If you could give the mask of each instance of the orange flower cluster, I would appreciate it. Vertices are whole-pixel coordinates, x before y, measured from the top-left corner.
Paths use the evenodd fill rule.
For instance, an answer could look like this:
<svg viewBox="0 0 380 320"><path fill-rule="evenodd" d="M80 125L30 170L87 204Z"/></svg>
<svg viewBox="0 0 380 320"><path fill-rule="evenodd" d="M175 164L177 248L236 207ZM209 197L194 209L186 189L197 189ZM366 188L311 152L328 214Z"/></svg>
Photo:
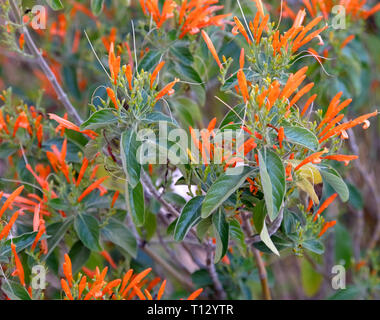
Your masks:
<svg viewBox="0 0 380 320"><path fill-rule="evenodd" d="M155 22L158 28L161 28L164 23L169 19L174 17L175 10L177 10L178 16L178 23L181 27L181 33L178 38L182 39L186 34L195 34L200 33L201 29L212 25L222 27L224 26L224 19L231 15L230 14L216 15L212 15L217 11L223 9L224 5L217 5L220 0L205 0L201 1L195 0L184 0L179 7L174 0L165 0L162 7L162 11L160 12L158 4L158 0L140 0L140 4L145 15L150 14Z"/></svg>
<svg viewBox="0 0 380 320"><path fill-rule="evenodd" d="M61 278L61 285L67 300L131 300L137 298L141 300L161 300L165 290L166 280L163 281L156 294L152 294L152 290L160 283L161 278L155 278L150 281L146 278L151 271L151 267L137 274L134 274L134 270L130 269L125 273L123 277L108 282L105 278L108 271L108 266L101 271L97 266L95 272L91 272L86 269L89 279L86 276L79 274L76 282L73 277L70 257L65 253L63 267L63 271L65 279ZM194 300L202 293L203 289L198 289L188 297L188 300Z"/></svg>
<svg viewBox="0 0 380 320"><path fill-rule="evenodd" d="M233 153L229 152L224 149L225 143L223 140L221 143L212 143L210 139L216 136L215 130L214 132L216 122L216 117L210 121L207 129L201 130L199 140L193 128L190 125L189 129L193 142L195 146L199 151L201 155L203 163L207 167L210 163L210 161L214 159L216 155L222 154L221 162L224 164L224 170L231 166L234 167L238 162L242 162L245 160L240 157L238 157L237 153L246 155L254 149L255 149L257 145L255 142L254 138L250 138L245 141L241 146L238 146L238 151ZM194 155L188 150L189 157L195 162ZM248 129L244 128L246 132L246 130L252 134Z"/></svg>
<svg viewBox="0 0 380 320"><path fill-rule="evenodd" d="M6 114L4 118L3 110L0 108L0 134L3 130L6 135L10 135L11 130L13 134L8 138L15 138L18 131L21 128L25 129L28 133L30 137L36 137L38 142L39 147L41 148L43 137L43 126L41 122L42 120L42 115L37 113L34 107L32 105L27 112L23 110L17 110L17 115L15 119L8 114Z"/></svg>
<svg viewBox="0 0 380 320"><path fill-rule="evenodd" d="M316 222L318 218L331 204L336 198L339 194L335 193L329 197L320 205L318 209L315 213L314 215L313 222ZM332 220L334 221L325 221L317 237L321 237L325 232L336 224L336 220ZM313 206L314 205L312 200L310 198L308 209L307 207L306 212L310 212L310 211Z"/></svg>
<svg viewBox="0 0 380 320"><path fill-rule="evenodd" d="M369 9L366 9L367 4L367 0L302 0L303 4L308 11L311 16L315 17L320 11L325 19L328 20L329 16L332 11L332 8L337 5L340 5L344 7L347 15L348 15L354 20L362 19L366 19L380 10L380 4L378 4L373 7ZM284 6L284 14L294 19L295 19L295 14L289 7L285 1Z"/></svg>
<svg viewBox="0 0 380 320"><path fill-rule="evenodd" d="M321 143L334 136L340 134L344 140L347 136L346 130L354 127L358 125L363 124L363 129L367 129L370 125L369 118L377 115L378 111L377 110L371 113L360 116L358 118L349 121L339 125L336 125L343 119L344 115L339 113L344 109L351 103L352 99L348 99L342 102L341 103L340 99L343 93L339 92L331 101L325 114L322 120L316 129L320 131L318 135L320 144Z"/></svg>
<svg viewBox="0 0 380 320"><path fill-rule="evenodd" d="M281 36L278 29L273 35L273 40L272 44L273 52L274 57L276 54L281 55L281 50L283 49L287 52L293 53L313 39L318 38L321 33L329 27L327 25L314 31L311 30L320 23L323 18L321 17L317 17L306 26L302 26L305 13L302 9L298 14L294 25ZM235 26L232 30L233 35L242 34L249 45L252 45L252 41L255 40L256 45L260 44L264 30L269 30L268 23L269 19L269 15L263 16L259 10L255 16L254 20L249 22L250 34L241 22L238 17L234 17ZM252 34L253 39L249 38Z"/></svg>

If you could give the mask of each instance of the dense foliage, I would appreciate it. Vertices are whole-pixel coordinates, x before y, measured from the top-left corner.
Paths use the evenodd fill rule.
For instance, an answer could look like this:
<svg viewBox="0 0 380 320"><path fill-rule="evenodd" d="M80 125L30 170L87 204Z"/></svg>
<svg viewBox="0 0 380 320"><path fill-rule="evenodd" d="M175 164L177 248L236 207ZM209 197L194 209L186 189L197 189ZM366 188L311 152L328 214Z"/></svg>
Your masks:
<svg viewBox="0 0 380 320"><path fill-rule="evenodd" d="M376 175L379 150L376 90L380 80L374 71L380 68L378 59L380 7L370 1L342 0L265 1L195 0L86 1L62 0L40 1L40 11L34 11L35 1L2 0L1 4L0 107L1 208L0 213L0 299L161 299L167 286L167 298L249 299L254 298L380 298L380 268L378 243L380 236L380 203ZM334 267L342 265L347 271L344 288L333 288ZM47 271L45 287L35 286L36 265ZM372 134L363 131L375 123Z"/></svg>

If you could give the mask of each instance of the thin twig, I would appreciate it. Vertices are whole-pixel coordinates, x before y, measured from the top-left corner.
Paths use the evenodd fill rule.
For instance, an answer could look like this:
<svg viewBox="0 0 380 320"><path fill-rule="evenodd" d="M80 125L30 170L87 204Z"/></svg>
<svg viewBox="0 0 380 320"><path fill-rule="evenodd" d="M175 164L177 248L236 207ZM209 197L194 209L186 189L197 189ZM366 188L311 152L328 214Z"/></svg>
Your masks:
<svg viewBox="0 0 380 320"><path fill-rule="evenodd" d="M27 27L23 25L21 28L23 34L25 38L25 42L27 46L35 58L35 62L37 63L44 73L49 81L52 85L57 95L58 100L62 103L69 114L77 125L80 125L83 121L75 108L71 103L68 98L68 97L58 82L56 77L47 63L43 57L41 51L37 47L32 37L31 36ZM10 0L10 3L12 11L18 24L22 24L20 13L17 5L14 0Z"/></svg>
<svg viewBox="0 0 380 320"><path fill-rule="evenodd" d="M143 170L141 173L141 178L143 185L152 196L162 204L162 205L168 212L176 217L180 217L180 214L174 207L161 197L161 196L152 183L151 180Z"/></svg>
<svg viewBox="0 0 380 320"><path fill-rule="evenodd" d="M216 252L213 250L208 250L207 263L207 268L210 276L213 282L214 287L216 294L216 299L221 300L225 300L227 297L226 293L219 279L218 275L216 271L215 265L213 262L213 256Z"/></svg>

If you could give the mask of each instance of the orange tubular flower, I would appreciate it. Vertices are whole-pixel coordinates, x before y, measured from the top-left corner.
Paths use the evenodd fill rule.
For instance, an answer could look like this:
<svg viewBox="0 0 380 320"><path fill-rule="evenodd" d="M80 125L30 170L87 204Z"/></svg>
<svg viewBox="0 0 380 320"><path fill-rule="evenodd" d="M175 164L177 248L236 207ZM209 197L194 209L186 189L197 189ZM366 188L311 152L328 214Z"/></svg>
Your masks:
<svg viewBox="0 0 380 320"><path fill-rule="evenodd" d="M115 107L116 109L120 108L118 106L117 99L115 93L111 88L107 87L106 90L108 95Z"/></svg>
<svg viewBox="0 0 380 320"><path fill-rule="evenodd" d="M65 254L64 257L65 262L63 264L63 271L65 276L68 281L68 284L71 289L73 281L72 272L72 266L70 256L69 258L68 254Z"/></svg>
<svg viewBox="0 0 380 320"><path fill-rule="evenodd" d="M317 162L323 154L327 153L328 151L328 149L326 147L324 150L314 153L306 158L300 163L295 167L295 171L299 170L301 167L311 162Z"/></svg>
<svg viewBox="0 0 380 320"><path fill-rule="evenodd" d="M11 229L18 217L20 212L22 212L22 210L18 210L13 214L8 223L3 229L0 233L0 240L7 237Z"/></svg>
<svg viewBox="0 0 380 320"><path fill-rule="evenodd" d="M15 123L13 132L13 136L14 138L17 132L20 127L26 129L27 129L28 133L32 136L32 130L29 121L25 112L23 111L22 111L17 118Z"/></svg>
<svg viewBox="0 0 380 320"><path fill-rule="evenodd" d="M81 299L81 296L83 292L86 287L87 283L87 277L85 276L83 276L80 281L79 285L78 286L78 299Z"/></svg>
<svg viewBox="0 0 380 320"><path fill-rule="evenodd" d="M256 40L256 44L259 44L261 39L262 33L265 27L267 27L267 24L269 20L269 15L265 15L263 19L258 29L257 28Z"/></svg>
<svg viewBox="0 0 380 320"><path fill-rule="evenodd" d="M316 221L319 215L334 201L338 194L336 193L333 194L333 195L328 198L321 204L319 208L315 214L313 221Z"/></svg>
<svg viewBox="0 0 380 320"><path fill-rule="evenodd" d="M4 203L1 209L0 210L0 218L1 218L3 214L6 210L14 201L21 193L24 188L24 186L21 186L15 190L8 198Z"/></svg>
<svg viewBox="0 0 380 320"><path fill-rule="evenodd" d="M127 64L129 65L124 65L123 68L124 72L128 82L130 92L131 90L132 92L132 83L133 79L132 68L133 68L131 64Z"/></svg>
<svg viewBox="0 0 380 320"><path fill-rule="evenodd" d="M71 291L67 283L64 279L61 279L61 286L66 295L69 300L74 300L73 296L72 295Z"/></svg>
<svg viewBox="0 0 380 320"><path fill-rule="evenodd" d="M174 89L173 88L176 83L180 81L178 78L175 78L175 80L165 86L158 94L155 99L155 101L156 101L160 100L163 96L168 95L172 95L174 93Z"/></svg>
<svg viewBox="0 0 380 320"><path fill-rule="evenodd" d="M221 70L223 67L221 63L215 48L211 40L205 31L204 32L203 29L201 33L204 40L205 41L208 48L218 65Z"/></svg>
<svg viewBox="0 0 380 320"><path fill-rule="evenodd" d="M114 193L113 199L112 197L111 208L115 207L114 206L114 205L116 202L119 196L119 193L121 192L117 191Z"/></svg>
<svg viewBox="0 0 380 320"><path fill-rule="evenodd" d="M111 78L113 79L115 86L117 83L118 76L120 69L120 64L121 58L120 56L116 57L114 51L114 45L113 41L110 45L108 63L109 61L109 67L111 74Z"/></svg>
<svg viewBox="0 0 380 320"><path fill-rule="evenodd" d="M41 219L40 227L35 239L31 247L31 250L34 251L34 250L42 236L45 232L46 230L45 224L42 222L45 222Z"/></svg>
<svg viewBox="0 0 380 320"><path fill-rule="evenodd" d="M302 108L301 116L304 116L306 112L309 108L312 103L313 103L317 96L317 94L315 94L311 96L306 102L303 109Z"/></svg>
<svg viewBox="0 0 380 320"><path fill-rule="evenodd" d="M340 49L342 49L346 47L350 42L354 40L355 36L356 35L351 35L347 37L342 43L340 47Z"/></svg>
<svg viewBox="0 0 380 320"><path fill-rule="evenodd" d="M282 127L280 127L278 131L278 139L280 148L282 149L283 147L282 143L285 137L284 132L284 128Z"/></svg>
<svg viewBox="0 0 380 320"><path fill-rule="evenodd" d="M161 300L162 297L164 293L166 284L166 280L164 280L161 285L158 292L157 296L157 300Z"/></svg>
<svg viewBox="0 0 380 320"><path fill-rule="evenodd" d="M358 156L354 155L329 155L327 156L321 157L321 159L333 160L338 161L344 162L345 166L347 166L348 165L350 161L358 159Z"/></svg>
<svg viewBox="0 0 380 320"><path fill-rule="evenodd" d="M3 116L2 109L0 109L0 131L3 130L8 134L9 134L9 130L8 129L5 121Z"/></svg>
<svg viewBox="0 0 380 320"><path fill-rule="evenodd" d="M79 186L85 172L88 166L89 162L87 158L85 157L84 156L81 168L79 173L78 176L76 183L76 187L78 187Z"/></svg>
<svg viewBox="0 0 380 320"><path fill-rule="evenodd" d="M25 283L24 270L21 262L17 254L16 247L17 246L13 243L11 243L11 249L13 253L15 259L16 269L15 273L16 273L20 281L21 285L25 287Z"/></svg>
<svg viewBox="0 0 380 320"><path fill-rule="evenodd" d="M238 18L239 17L234 16L235 27L234 28L232 32L234 33L232 34L237 34L237 31L239 31L244 37L249 45L251 45L251 40L250 40L246 30L243 25Z"/></svg>
<svg viewBox="0 0 380 320"><path fill-rule="evenodd" d="M24 34L25 33L22 33L19 38L19 46L22 51L24 48L25 41Z"/></svg>
<svg viewBox="0 0 380 320"><path fill-rule="evenodd" d="M245 103L249 100L249 95L246 78L244 73L242 69L239 69L239 70L237 73L238 82L239 86L241 92Z"/></svg>
<svg viewBox="0 0 380 320"><path fill-rule="evenodd" d="M49 113L49 118L54 120L58 122L61 126L60 128L64 128L82 133L88 135L91 139L95 139L98 135L97 133L91 130L80 130L80 128L76 125L69 121L63 118L62 118L55 114Z"/></svg>
<svg viewBox="0 0 380 320"><path fill-rule="evenodd" d="M194 300L203 292L203 288L201 288L197 290L192 293L187 299L188 300Z"/></svg>
<svg viewBox="0 0 380 320"><path fill-rule="evenodd" d="M319 234L318 237L320 237L330 228L336 225L336 220L328 222L326 222L322 228L322 229Z"/></svg>
<svg viewBox="0 0 380 320"><path fill-rule="evenodd" d="M125 297L129 291L129 290L133 288L144 278L149 274L152 269L153 268L148 268L143 271L135 276L126 288L122 294L123 297Z"/></svg>
<svg viewBox="0 0 380 320"><path fill-rule="evenodd" d="M164 65L166 63L163 61L161 61L156 67L153 72L151 76L150 83L150 88L152 89L154 82L158 74Z"/></svg>
<svg viewBox="0 0 380 320"><path fill-rule="evenodd" d="M305 86L299 91L297 93L290 102L288 106L287 105L287 110L289 110L294 104L298 102L298 101L302 96L308 92L314 87L314 83L311 83Z"/></svg>
<svg viewBox="0 0 380 320"><path fill-rule="evenodd" d="M106 176L97 180L93 183L85 190L83 192L79 197L77 201L78 203L82 201L83 199L84 198L94 190L102 183L107 179L110 177Z"/></svg>
<svg viewBox="0 0 380 320"><path fill-rule="evenodd" d="M107 261L113 269L117 269L117 265L116 264L109 253L107 251L103 251L99 253L107 260Z"/></svg>

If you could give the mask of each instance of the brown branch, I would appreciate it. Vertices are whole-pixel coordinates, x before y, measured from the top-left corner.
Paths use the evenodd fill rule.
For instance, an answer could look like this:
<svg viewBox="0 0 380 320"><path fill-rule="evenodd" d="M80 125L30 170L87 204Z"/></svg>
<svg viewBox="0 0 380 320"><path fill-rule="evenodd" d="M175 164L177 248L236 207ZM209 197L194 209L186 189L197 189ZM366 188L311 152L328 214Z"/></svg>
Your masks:
<svg viewBox="0 0 380 320"><path fill-rule="evenodd" d="M226 293L219 279L218 275L216 271L215 265L213 262L213 256L216 252L213 250L208 250L207 261L207 268L213 283L216 294L216 299L219 300L225 300L227 297Z"/></svg>
<svg viewBox="0 0 380 320"><path fill-rule="evenodd" d="M75 108L71 103L66 94L58 82L56 77L47 63L43 57L41 51L37 47L32 37L29 32L28 28L24 24L21 28L21 32L23 33L25 38L25 42L27 46L35 58L34 62L40 67L56 92L58 100L61 102L73 120L79 126L83 121ZM22 24L21 16L17 5L14 0L10 0L11 9L14 16L17 24Z"/></svg>
<svg viewBox="0 0 380 320"><path fill-rule="evenodd" d="M373 175L369 174L369 171L364 165L360 159L355 162L355 166L365 182L373 196L376 203L376 218L377 222L371 239L369 242L368 247L370 250L375 247L380 238L380 199L378 191L376 186L376 182ZM356 137L352 129L348 130L349 137L349 141L350 147L354 154L359 154L359 149L358 145L356 141Z"/></svg>
<svg viewBox="0 0 380 320"><path fill-rule="evenodd" d="M264 262L259 251L252 244L256 242L251 242L257 238L252 237L252 232L253 234L252 228L249 221L249 214L244 215L246 214L242 213L243 223L243 230L248 238L250 238L246 242L250 244L250 248L255 258L257 266L262 289L262 293L265 300L272 300L270 289L269 288L267 274ZM272 226L274 225L273 231L275 228L276 230L272 232L274 233L277 231L281 222L277 225L276 220L282 221L283 210L282 209L279 216L274 222ZM260 240L260 236L258 235L258 236Z"/></svg>

